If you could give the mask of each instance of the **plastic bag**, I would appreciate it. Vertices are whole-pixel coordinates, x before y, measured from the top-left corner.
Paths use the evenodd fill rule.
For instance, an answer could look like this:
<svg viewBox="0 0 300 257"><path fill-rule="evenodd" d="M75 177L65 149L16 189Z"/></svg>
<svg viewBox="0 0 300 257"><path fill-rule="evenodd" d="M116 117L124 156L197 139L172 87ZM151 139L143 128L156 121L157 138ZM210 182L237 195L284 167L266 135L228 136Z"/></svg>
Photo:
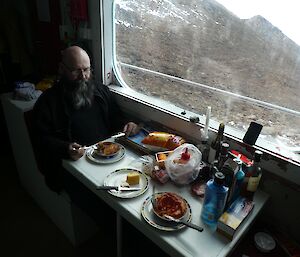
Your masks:
<svg viewBox="0 0 300 257"><path fill-rule="evenodd" d="M199 173L199 166L202 159L202 155L198 148L191 144L186 143L178 147L174 150L173 154L169 156L165 161L165 166L169 176L174 183L183 184L188 184L196 179Z"/></svg>
<svg viewBox="0 0 300 257"><path fill-rule="evenodd" d="M144 155L137 159L134 159L129 165L130 168L134 168L139 170L147 175L151 176L154 168L154 157L153 157L149 155Z"/></svg>

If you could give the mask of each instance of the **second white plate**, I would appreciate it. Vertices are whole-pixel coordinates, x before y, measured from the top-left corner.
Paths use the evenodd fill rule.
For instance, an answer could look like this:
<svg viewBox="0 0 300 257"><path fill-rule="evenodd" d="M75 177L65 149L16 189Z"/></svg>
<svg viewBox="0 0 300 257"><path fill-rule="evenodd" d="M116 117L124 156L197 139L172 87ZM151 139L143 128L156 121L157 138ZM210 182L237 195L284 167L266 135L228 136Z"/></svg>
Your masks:
<svg viewBox="0 0 300 257"><path fill-rule="evenodd" d="M123 183L126 182L127 174L134 171L139 173L140 175L140 180L139 184L130 187L136 187L141 189L137 191L119 191L113 190L107 191L111 194L117 197L124 198L133 198L143 194L148 188L149 186L149 180L141 171L133 169L127 168L123 168L125 169L120 169L113 172L108 175L104 181L104 185L107 186L119 186Z"/></svg>

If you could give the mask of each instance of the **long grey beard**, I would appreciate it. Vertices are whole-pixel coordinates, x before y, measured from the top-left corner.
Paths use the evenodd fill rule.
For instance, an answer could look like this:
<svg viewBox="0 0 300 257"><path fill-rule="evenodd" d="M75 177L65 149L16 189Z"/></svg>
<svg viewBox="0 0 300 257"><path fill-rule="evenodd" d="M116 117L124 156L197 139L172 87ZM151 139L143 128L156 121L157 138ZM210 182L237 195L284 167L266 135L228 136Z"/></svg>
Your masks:
<svg viewBox="0 0 300 257"><path fill-rule="evenodd" d="M78 110L78 109L91 107L93 100L94 85L91 81L87 81L81 80L80 81L68 82L66 84L66 94L69 101L74 109Z"/></svg>

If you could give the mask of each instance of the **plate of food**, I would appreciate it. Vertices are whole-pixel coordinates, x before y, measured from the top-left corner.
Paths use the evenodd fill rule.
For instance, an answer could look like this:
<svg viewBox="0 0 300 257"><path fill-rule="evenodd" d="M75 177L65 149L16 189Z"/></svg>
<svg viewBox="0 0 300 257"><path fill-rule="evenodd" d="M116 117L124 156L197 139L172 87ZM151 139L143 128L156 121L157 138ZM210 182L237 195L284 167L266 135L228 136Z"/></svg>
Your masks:
<svg viewBox="0 0 300 257"><path fill-rule="evenodd" d="M192 218L192 213L191 208L188 202L183 198L176 193L168 192L160 192L148 197L143 203L141 213L146 222L152 226L158 229L166 231L172 231L181 229L187 226L180 223L171 222L170 219L165 218L165 215L168 215L172 217L183 221L190 222ZM153 204L153 199L155 199L155 204Z"/></svg>
<svg viewBox="0 0 300 257"><path fill-rule="evenodd" d="M94 153L99 156L105 158L110 158L116 156L121 149L121 145L117 143L113 142L105 141L100 141L102 142L98 142L95 146Z"/></svg>
<svg viewBox="0 0 300 257"><path fill-rule="evenodd" d="M102 164L110 164L119 161L124 158L126 152L125 148L121 144L113 142L107 142L100 142L98 143L93 147L88 148L86 152L86 157L91 161L95 163Z"/></svg>
<svg viewBox="0 0 300 257"><path fill-rule="evenodd" d="M169 134L171 133L153 131L152 129L146 128L142 128L138 134L131 136L127 137L123 137L119 139L120 142L128 144L132 147L142 151L147 154L153 154L157 152L165 151L174 149L185 142L185 140L181 137L174 134Z"/></svg>
<svg viewBox="0 0 300 257"><path fill-rule="evenodd" d="M143 194L148 188L149 186L149 179L140 171L135 169L125 168L123 169L119 169L109 174L104 181L104 186L118 186L134 188L139 188L139 190L133 191L127 191L109 190L108 192L113 195L117 197L124 198L133 198Z"/></svg>
<svg viewBox="0 0 300 257"><path fill-rule="evenodd" d="M174 193L170 192L167 192L163 193L158 193L153 195L151 200L152 202L153 208L153 212L160 218L168 221L170 220L166 218L166 215L170 216L176 219L183 219L187 211L187 201L186 201L180 196Z"/></svg>

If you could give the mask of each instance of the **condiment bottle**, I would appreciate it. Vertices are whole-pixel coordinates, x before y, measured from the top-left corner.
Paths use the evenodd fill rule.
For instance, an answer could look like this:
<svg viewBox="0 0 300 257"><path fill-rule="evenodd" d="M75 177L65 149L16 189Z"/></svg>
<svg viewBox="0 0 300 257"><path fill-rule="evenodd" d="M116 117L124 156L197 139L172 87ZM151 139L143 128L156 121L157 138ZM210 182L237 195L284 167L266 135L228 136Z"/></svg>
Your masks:
<svg viewBox="0 0 300 257"><path fill-rule="evenodd" d="M263 154L261 151L257 150L256 150L254 154L254 162L251 168L251 175L249 178L248 184L247 186L248 198L253 199L253 197L256 191L260 181L262 174L262 170L260 166L260 164L261 158Z"/></svg>
<svg viewBox="0 0 300 257"><path fill-rule="evenodd" d="M217 224L219 218L223 212L225 205L228 191L228 187L224 187L224 181L225 177L222 172L215 172L214 178L208 181L206 185L205 194L201 213L201 217L204 223L213 228L215 228Z"/></svg>
<svg viewBox="0 0 300 257"><path fill-rule="evenodd" d="M214 160L218 158L219 152L220 152L221 144L223 140L224 129L225 127L224 123L220 123L218 132L217 136L212 142L210 146L210 149L208 158L208 162L211 164L212 164Z"/></svg>
<svg viewBox="0 0 300 257"><path fill-rule="evenodd" d="M239 157L233 160L237 163L238 167L239 166L238 170L235 174L234 178L233 193L232 197L230 201L233 202L240 196L242 184L245 176L245 174L242 168L242 162L240 158Z"/></svg>
<svg viewBox="0 0 300 257"><path fill-rule="evenodd" d="M201 136L201 144L197 145L198 149L201 151L202 155L202 161L207 162L208 158L209 151L208 138L203 136L202 138Z"/></svg>
<svg viewBox="0 0 300 257"><path fill-rule="evenodd" d="M228 158L229 144L225 142L221 144L220 155L219 153L218 162L218 166L217 166L219 170L220 171L221 171L225 163Z"/></svg>

